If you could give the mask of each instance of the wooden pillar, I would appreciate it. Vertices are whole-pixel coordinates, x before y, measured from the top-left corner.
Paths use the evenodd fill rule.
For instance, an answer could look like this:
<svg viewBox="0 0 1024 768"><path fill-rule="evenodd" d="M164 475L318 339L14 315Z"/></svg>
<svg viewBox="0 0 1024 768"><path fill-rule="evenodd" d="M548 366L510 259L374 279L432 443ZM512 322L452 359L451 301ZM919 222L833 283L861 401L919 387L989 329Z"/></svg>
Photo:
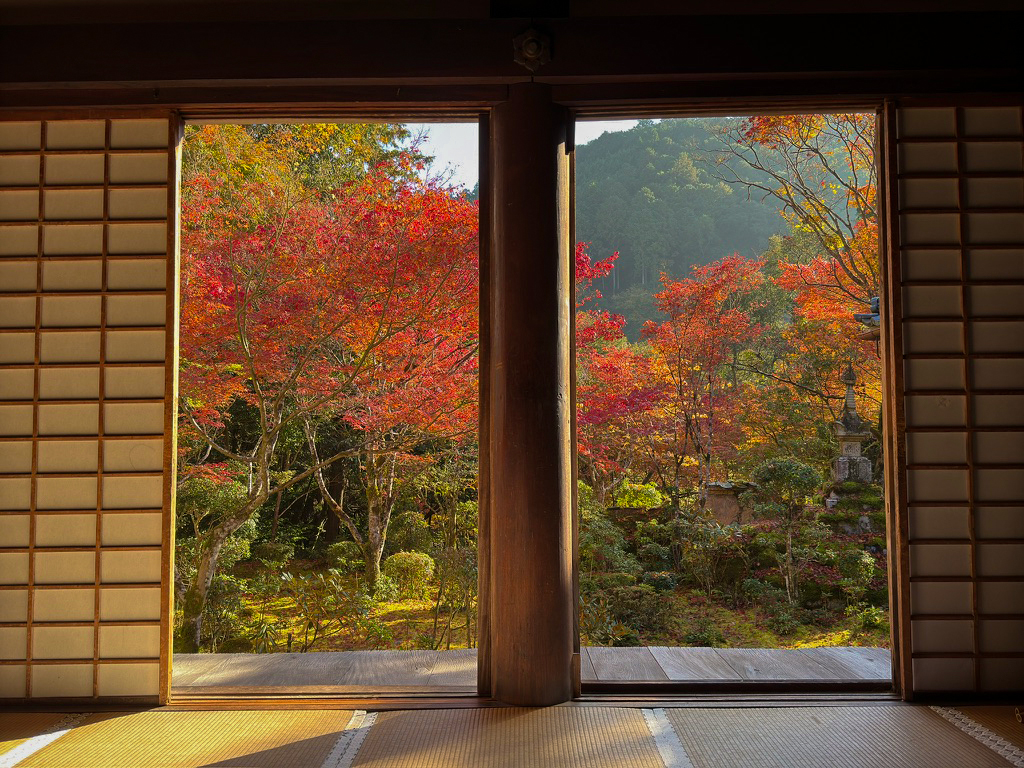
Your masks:
<svg viewBox="0 0 1024 768"><path fill-rule="evenodd" d="M508 101L493 109L491 125L492 232L490 302L490 512L489 657L491 692L494 698L512 704L538 707L571 699L574 616L571 479L572 454L570 372L570 325L572 300L569 216L568 111L552 102L548 85L524 83L510 86Z"/></svg>

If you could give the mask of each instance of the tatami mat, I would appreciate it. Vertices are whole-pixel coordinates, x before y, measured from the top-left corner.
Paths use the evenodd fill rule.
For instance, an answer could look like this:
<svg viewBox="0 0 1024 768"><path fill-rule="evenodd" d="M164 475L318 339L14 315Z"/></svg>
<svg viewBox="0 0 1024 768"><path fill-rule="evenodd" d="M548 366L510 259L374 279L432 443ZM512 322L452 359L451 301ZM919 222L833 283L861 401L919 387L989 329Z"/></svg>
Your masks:
<svg viewBox="0 0 1024 768"><path fill-rule="evenodd" d="M994 768L1012 765L999 755L953 727L927 708L906 706L902 707L835 707L732 709L667 709L666 713L695 768L740 768L746 766L761 768L792 768L796 766L828 766L832 768L891 768L895 766L930 768Z"/></svg>
<svg viewBox="0 0 1024 768"><path fill-rule="evenodd" d="M350 711L249 711L153 712L93 715L58 740L18 764L18 768L227 768L320 768L352 716Z"/></svg>
<svg viewBox="0 0 1024 768"><path fill-rule="evenodd" d="M1016 712L1021 712L1024 720L1024 698L1018 707L1005 705L999 706L978 706L958 707L959 711L980 725L990 730L1019 748L1024 750L1024 723L1017 720Z"/></svg>
<svg viewBox="0 0 1024 768"><path fill-rule="evenodd" d="M393 711L353 719L350 710L166 711L80 715L41 713L7 713L0 715L0 764L29 768L410 768L694 768L788 768L812 766L835 768L996 768L1024 764L1024 752L1011 746L1024 744L1024 726L1015 720L1013 706L964 707L960 710L901 705L892 706L843 706L676 708L639 709L598 706L566 706L541 709L499 708ZM971 720L959 725L961 712Z"/></svg>
<svg viewBox="0 0 1024 768"><path fill-rule="evenodd" d="M67 715L61 713L1 713L0 718L0 756L8 752L33 737L41 735L56 727Z"/></svg>
<svg viewBox="0 0 1024 768"><path fill-rule="evenodd" d="M587 707L558 707L545 709L522 709L518 708L387 712L380 714L353 762L353 768L624 768L663 768L663 764L640 710Z"/></svg>

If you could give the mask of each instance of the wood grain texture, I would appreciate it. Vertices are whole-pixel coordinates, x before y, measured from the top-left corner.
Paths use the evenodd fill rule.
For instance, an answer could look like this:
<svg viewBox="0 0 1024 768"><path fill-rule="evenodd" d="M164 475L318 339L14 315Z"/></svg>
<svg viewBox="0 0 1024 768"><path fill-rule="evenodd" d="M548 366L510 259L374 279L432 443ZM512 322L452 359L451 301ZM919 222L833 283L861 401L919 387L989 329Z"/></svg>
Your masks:
<svg viewBox="0 0 1024 768"><path fill-rule="evenodd" d="M251 654L177 654L174 658L173 686L176 695L239 695L244 691L251 695L286 690L308 694L313 691L340 694L372 690L418 692L436 692L442 689L464 692L475 692L477 653L475 649L450 651L363 651Z"/></svg>
<svg viewBox="0 0 1024 768"><path fill-rule="evenodd" d="M477 663L478 653L477 649L457 649L437 652L434 664L428 675L429 685L449 687L453 686L462 687L467 687L471 690L475 690L474 684L477 680Z"/></svg>
<svg viewBox="0 0 1024 768"><path fill-rule="evenodd" d="M581 670L580 674L581 680L597 680L597 673L590 655L588 647L581 647L580 651L581 655Z"/></svg>
<svg viewBox="0 0 1024 768"><path fill-rule="evenodd" d="M259 21L237 18L224 22L170 22L167 15L155 24L94 23L35 26L32 34L5 34L0 49L0 69L11 84L132 82L133 83L188 81L221 84L247 81L265 86L284 80L318 80L341 85L372 81L403 85L525 80L531 74L513 61L510 42L524 27L520 19L374 19L322 20L314 24L279 19ZM619 78L647 82L704 75L708 79L734 79L763 71L769 61L773 72L797 75L819 72L799 46L778 46L778 39L813 38L829 20L815 14L710 16L672 17L623 16L612 18L548 19L543 25L557 53L535 76L556 82ZM926 25L912 15L849 14L844 23L848 28L873 30L857 56L837 57L828 65L833 81L876 72L943 72L946 81L930 84L934 93L957 71L1000 73L1019 71L1020 61L1014 53L1021 16L1020 12L930 14ZM275 39L275 56L257 56L253 41ZM933 44L936 39L957 40L956 65L951 65L948 47ZM175 56L182 40L189 40L189 57ZM402 45L381 48L380 40L400 40ZM98 49L108 53L100 58L91 54ZM733 55L719 55L727 47Z"/></svg>
<svg viewBox="0 0 1024 768"><path fill-rule="evenodd" d="M737 673L741 680L802 680L833 679L830 671L826 666L815 661L812 655L805 654L803 650L795 649L720 649L721 656Z"/></svg>
<svg viewBox="0 0 1024 768"><path fill-rule="evenodd" d="M820 648L805 649L805 654L811 656L816 662L833 670L837 679L865 680L869 679L890 680L893 675L891 656L888 649L860 647L824 647Z"/></svg>
<svg viewBox="0 0 1024 768"><path fill-rule="evenodd" d="M891 642L894 659L896 691L907 701L913 698L913 670L910 658L911 648L910 562L908 497L906 475L906 419L903 320L903 258L900 250L899 223L897 132L897 108L894 102L886 101L879 126L879 186L883 199L879 207L882 256L880 308L882 316L881 353L883 390L888 396L883 398L884 440L883 448L888 552L888 579L890 596Z"/></svg>
<svg viewBox="0 0 1024 768"><path fill-rule="evenodd" d="M177 654L174 658L174 695L252 695L290 691L309 696L312 692L346 694L376 690L383 692L421 692L440 691L475 692L478 651L472 648L447 651L376 651L251 654ZM586 681L736 682L747 680L889 682L892 677L890 652L885 648L829 647L805 649L728 649L680 647L625 648L587 647L581 648L581 678Z"/></svg>
<svg viewBox="0 0 1024 768"><path fill-rule="evenodd" d="M589 654L597 679L604 681L620 680L639 681L649 681L653 680L668 681L668 677L649 649L644 647L609 648L601 647L589 647Z"/></svg>
<svg viewBox="0 0 1024 768"><path fill-rule="evenodd" d="M490 290L491 286L491 225L490 150L491 133L489 113L481 113L478 122L478 162L479 218L478 253L479 275L478 338L479 348L478 403L479 407L478 438L477 497L478 517L477 531L478 571L477 625L479 662L476 671L477 689L480 695L489 696L491 692L490 630L491 514L490 472L491 462L490 422L491 314Z"/></svg>
<svg viewBox="0 0 1024 768"><path fill-rule="evenodd" d="M666 647L651 647L650 651L661 666L669 680L678 681L703 680L733 680L737 678L737 672L727 662L718 649L697 647L690 648Z"/></svg>
<svg viewBox="0 0 1024 768"><path fill-rule="evenodd" d="M520 83L509 88L509 100L494 109L491 120L492 221L490 307L490 559L489 642L492 696L509 704L539 706L568 701L572 695L573 613L572 534L569 360L570 356L571 254L568 227L568 165L565 141L569 113L552 102L548 86Z"/></svg>

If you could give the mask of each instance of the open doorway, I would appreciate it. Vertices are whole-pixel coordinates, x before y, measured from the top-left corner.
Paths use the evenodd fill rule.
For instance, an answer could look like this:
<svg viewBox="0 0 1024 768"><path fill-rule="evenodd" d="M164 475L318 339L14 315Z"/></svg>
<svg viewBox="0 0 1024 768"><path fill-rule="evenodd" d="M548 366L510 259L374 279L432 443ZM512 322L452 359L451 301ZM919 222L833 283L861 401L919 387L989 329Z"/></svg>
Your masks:
<svg viewBox="0 0 1024 768"><path fill-rule="evenodd" d="M183 137L181 179L181 289L173 694L181 698L288 690L292 694L419 691L472 694L476 692L476 564L478 225L475 167L461 168L436 148L453 139L476 149L476 125L318 124L192 124Z"/></svg>
<svg viewBox="0 0 1024 768"><path fill-rule="evenodd" d="M879 298L881 286L877 205L876 114L846 113L579 123L576 156L577 439L579 447L580 617L583 689L595 692L638 681L685 687L892 690L886 520L884 500Z"/></svg>

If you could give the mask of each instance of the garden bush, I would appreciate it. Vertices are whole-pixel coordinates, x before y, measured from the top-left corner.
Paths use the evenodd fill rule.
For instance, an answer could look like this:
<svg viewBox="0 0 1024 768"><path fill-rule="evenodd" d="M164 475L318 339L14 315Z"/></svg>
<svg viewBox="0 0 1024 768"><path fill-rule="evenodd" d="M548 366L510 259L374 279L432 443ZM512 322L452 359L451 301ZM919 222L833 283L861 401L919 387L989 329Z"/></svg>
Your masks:
<svg viewBox="0 0 1024 768"><path fill-rule="evenodd" d="M406 599L422 599L433 576L435 564L433 559L427 553L402 551L392 555L385 560L382 566L382 575L395 581L399 597Z"/></svg>
<svg viewBox="0 0 1024 768"><path fill-rule="evenodd" d="M670 615L670 603L652 587L647 584L614 588L606 591L609 610L617 622L636 630L656 633L662 631L667 627Z"/></svg>
<svg viewBox="0 0 1024 768"><path fill-rule="evenodd" d="M611 571L613 572L606 572L582 573L580 578L581 584L581 591L586 592L604 590L635 585L637 581L636 576L632 573Z"/></svg>
<svg viewBox="0 0 1024 768"><path fill-rule="evenodd" d="M614 499L615 505L619 507L638 509L653 509L661 507L668 501L667 497L659 491L656 485L652 483L644 484L635 484L625 480L615 492Z"/></svg>
<svg viewBox="0 0 1024 768"><path fill-rule="evenodd" d="M378 602L396 602L399 598L399 587L397 582L389 576L382 573L378 576L374 590L373 598Z"/></svg>
<svg viewBox="0 0 1024 768"><path fill-rule="evenodd" d="M634 542L638 558L646 570L653 571L659 571L674 568L676 564L672 552L673 528L671 524L664 524L656 520L638 521L635 532Z"/></svg>
<svg viewBox="0 0 1024 768"><path fill-rule="evenodd" d="M282 566L294 558L295 552L295 544L285 541L265 541L250 545L250 558L257 560L269 567L274 568Z"/></svg>
<svg viewBox="0 0 1024 768"><path fill-rule="evenodd" d="M639 563L628 551L624 533L608 516L606 512L594 499L592 491L585 483L579 482L579 553L580 569L581 573L607 571L639 572L640 568Z"/></svg>
<svg viewBox="0 0 1024 768"><path fill-rule="evenodd" d="M644 573L641 580L643 584L649 585L659 592L668 592L674 590L677 585L678 580L676 574L670 571L660 571L658 572L648 572Z"/></svg>
<svg viewBox="0 0 1024 768"><path fill-rule="evenodd" d="M675 526L680 570L698 587L709 595L718 592L733 591L747 573L743 547L745 540L740 530L732 526L724 526L699 511L682 512Z"/></svg>
<svg viewBox="0 0 1024 768"><path fill-rule="evenodd" d="M430 527L420 511L415 509L402 512L394 516L389 524L385 552L386 557L401 552L424 552L430 550L433 540Z"/></svg>
<svg viewBox="0 0 1024 768"><path fill-rule="evenodd" d="M769 615L766 623L769 629L781 635L789 635L795 632L801 625L800 619L797 608L786 603L779 603L769 606Z"/></svg>
<svg viewBox="0 0 1024 768"><path fill-rule="evenodd" d="M618 645L628 636L635 633L616 619L609 609L607 600L603 594L581 594L579 610L579 622L582 644L592 646L613 646Z"/></svg>
<svg viewBox="0 0 1024 768"><path fill-rule="evenodd" d="M693 622L690 630L684 638L685 642L690 646L695 647L723 647L726 643L724 635L709 617L700 617Z"/></svg>
<svg viewBox="0 0 1024 768"><path fill-rule="evenodd" d="M328 546L326 552L329 566L347 574L362 571L364 564L361 550L356 542L348 540L336 542Z"/></svg>

